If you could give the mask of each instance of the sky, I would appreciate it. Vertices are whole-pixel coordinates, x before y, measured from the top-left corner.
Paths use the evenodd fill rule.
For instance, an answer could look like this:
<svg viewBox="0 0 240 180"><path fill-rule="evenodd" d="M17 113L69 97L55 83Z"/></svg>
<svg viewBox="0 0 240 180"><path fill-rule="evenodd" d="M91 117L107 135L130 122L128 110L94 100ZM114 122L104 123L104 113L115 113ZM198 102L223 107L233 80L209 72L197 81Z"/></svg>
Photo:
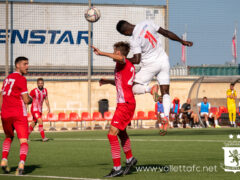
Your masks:
<svg viewBox="0 0 240 180"><path fill-rule="evenodd" d="M169 30L179 35L183 34L187 28L188 40L193 41L194 45L187 48L187 64L190 65L213 64L223 64L228 61L229 62L233 60L232 53L232 39L234 31L235 26L236 22L239 30L240 24L240 0L169 0ZM174 65L181 62L181 46L179 43L172 41L169 42L170 59L171 65ZM240 32L238 29L237 50L240 56ZM238 58L238 62L240 62L240 58Z"/></svg>

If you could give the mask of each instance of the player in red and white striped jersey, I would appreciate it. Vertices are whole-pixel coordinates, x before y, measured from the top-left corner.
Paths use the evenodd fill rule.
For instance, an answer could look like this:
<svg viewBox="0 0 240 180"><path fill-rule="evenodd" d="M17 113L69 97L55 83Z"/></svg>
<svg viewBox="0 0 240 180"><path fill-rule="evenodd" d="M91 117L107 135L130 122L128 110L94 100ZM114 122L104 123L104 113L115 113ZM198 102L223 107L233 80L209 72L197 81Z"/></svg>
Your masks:
<svg viewBox="0 0 240 180"><path fill-rule="evenodd" d="M5 173L9 173L10 170L8 166L8 156L13 138L14 138L14 130L16 130L17 135L20 142L20 161L15 175L22 175L28 151L28 129L27 112L25 104L31 104L32 100L28 94L27 85L27 80L23 75L28 72L28 59L25 57L17 57L15 63L16 71L10 75L4 80L2 90L0 96L0 106L1 118L4 131L5 135L5 139L3 143L2 154L1 166Z"/></svg>
<svg viewBox="0 0 240 180"><path fill-rule="evenodd" d="M44 82L43 78L38 78L37 81L37 85L38 87L34 89L30 92L30 96L34 99L33 100L31 107L31 113L33 117L33 122L30 124L29 129L29 136L38 122L39 126L39 131L41 135L42 139L43 143L44 142L48 141L48 138L45 137L45 134L43 129L42 112L43 101L45 100L48 109L48 113L50 113L50 107L48 97L47 89L45 88L44 87Z"/></svg>
<svg viewBox="0 0 240 180"><path fill-rule="evenodd" d="M110 129L108 133L108 138L111 146L111 150L113 162L114 166L112 170L106 177L114 177L123 175L128 174L132 166L136 165L137 161L132 154L130 140L126 131L126 128L131 121L132 117L133 117L136 105L135 98L132 90L134 75L135 77L135 67L126 57L129 51L130 47L129 43L123 42L119 42L114 44L114 53L109 53L103 52L98 49L93 47L95 54L112 58L116 62L115 73L115 80L101 79L100 81L100 85L111 84L116 86L117 94L117 107L112 120L111 123ZM118 136L120 138L122 147L126 156L126 167L124 171L121 166L120 151L120 145L118 140Z"/></svg>

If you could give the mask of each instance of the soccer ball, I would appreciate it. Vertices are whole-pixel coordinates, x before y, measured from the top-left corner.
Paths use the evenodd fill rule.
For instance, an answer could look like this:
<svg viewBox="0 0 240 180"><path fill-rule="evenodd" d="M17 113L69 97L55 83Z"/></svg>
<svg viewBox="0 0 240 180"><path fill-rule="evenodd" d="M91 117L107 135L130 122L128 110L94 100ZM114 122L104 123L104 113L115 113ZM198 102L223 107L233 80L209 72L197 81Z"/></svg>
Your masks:
<svg viewBox="0 0 240 180"><path fill-rule="evenodd" d="M100 10L95 7L90 7L92 8L88 8L85 12L85 17L87 21L92 22L90 23L97 22L98 21L101 15L100 12Z"/></svg>

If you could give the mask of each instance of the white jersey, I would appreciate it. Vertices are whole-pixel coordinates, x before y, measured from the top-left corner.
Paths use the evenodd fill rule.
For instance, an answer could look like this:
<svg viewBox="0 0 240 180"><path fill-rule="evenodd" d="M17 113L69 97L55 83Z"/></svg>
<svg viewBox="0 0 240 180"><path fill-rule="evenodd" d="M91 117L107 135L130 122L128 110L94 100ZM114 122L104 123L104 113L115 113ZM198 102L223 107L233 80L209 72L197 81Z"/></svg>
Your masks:
<svg viewBox="0 0 240 180"><path fill-rule="evenodd" d="M145 64L157 60L159 61L158 57L164 54L165 54L165 52L162 46L160 36L157 31L159 30L160 26L158 26L151 21L150 20L146 20L136 25L130 38L130 43L133 54L137 54L141 53L142 54L141 59L141 63Z"/></svg>

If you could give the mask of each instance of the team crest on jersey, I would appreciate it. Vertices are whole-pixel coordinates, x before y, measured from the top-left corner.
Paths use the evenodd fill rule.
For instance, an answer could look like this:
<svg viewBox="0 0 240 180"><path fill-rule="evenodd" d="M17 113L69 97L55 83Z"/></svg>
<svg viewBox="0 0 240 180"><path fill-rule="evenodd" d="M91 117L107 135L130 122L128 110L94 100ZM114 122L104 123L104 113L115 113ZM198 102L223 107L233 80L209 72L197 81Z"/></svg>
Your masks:
<svg viewBox="0 0 240 180"><path fill-rule="evenodd" d="M240 172L240 135L239 133L236 137L237 140L234 140L234 135L230 134L232 135L229 135L230 141L225 142L225 147L221 148L224 150L224 164L221 164L221 166L224 170L226 172L232 172L237 173L235 172Z"/></svg>

